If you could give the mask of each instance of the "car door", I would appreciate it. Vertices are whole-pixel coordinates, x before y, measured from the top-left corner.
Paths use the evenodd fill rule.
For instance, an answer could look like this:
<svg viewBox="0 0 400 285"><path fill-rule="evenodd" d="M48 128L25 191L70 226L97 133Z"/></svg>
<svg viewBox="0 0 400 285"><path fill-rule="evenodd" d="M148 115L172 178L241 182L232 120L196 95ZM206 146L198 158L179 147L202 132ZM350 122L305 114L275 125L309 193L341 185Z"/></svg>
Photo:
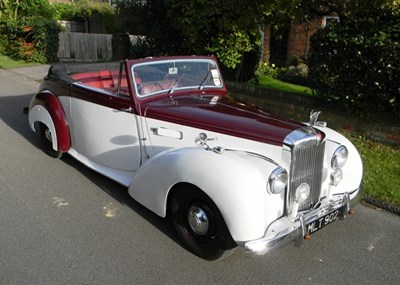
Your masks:
<svg viewBox="0 0 400 285"><path fill-rule="evenodd" d="M70 103L70 124L72 147L77 152L93 162L116 170L131 171L135 171L140 167L141 161L141 157L140 142L138 124L138 116L133 113L133 105L131 99L100 92L75 84L72 89Z"/></svg>

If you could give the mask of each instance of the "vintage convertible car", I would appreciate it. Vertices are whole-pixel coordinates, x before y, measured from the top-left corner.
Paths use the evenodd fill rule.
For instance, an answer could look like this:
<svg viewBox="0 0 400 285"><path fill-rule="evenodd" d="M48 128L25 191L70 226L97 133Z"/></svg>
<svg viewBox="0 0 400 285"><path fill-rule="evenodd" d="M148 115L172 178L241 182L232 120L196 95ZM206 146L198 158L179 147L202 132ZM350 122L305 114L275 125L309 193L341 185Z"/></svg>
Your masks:
<svg viewBox="0 0 400 285"><path fill-rule="evenodd" d="M312 233L337 220L347 216L360 193L363 170L359 154L350 141L318 120L318 112L312 112L308 123L298 123L236 101L229 96L215 57L182 56L126 60L118 63L52 66L29 106L29 122L31 129L40 135L43 148L50 156L57 157L67 153L87 166L127 187L130 195L137 201L161 217L170 217L178 235L189 250L200 257L211 260L225 257L240 244L249 254L263 254L274 248L292 241L308 239Z"/></svg>

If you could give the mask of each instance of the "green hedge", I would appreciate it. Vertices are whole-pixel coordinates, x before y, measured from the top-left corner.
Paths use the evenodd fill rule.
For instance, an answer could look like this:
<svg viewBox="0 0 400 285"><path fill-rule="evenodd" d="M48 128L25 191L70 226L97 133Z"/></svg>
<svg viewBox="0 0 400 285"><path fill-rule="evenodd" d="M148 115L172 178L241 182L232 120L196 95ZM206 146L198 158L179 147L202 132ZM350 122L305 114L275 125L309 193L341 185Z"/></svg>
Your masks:
<svg viewBox="0 0 400 285"><path fill-rule="evenodd" d="M400 14L399 9L379 8L374 9L361 10L349 17L318 31L311 39L311 54L308 59L309 71L309 86L315 90L318 95L332 101L336 101L345 105L348 111L364 115L371 115L378 111L391 112L400 115Z"/></svg>
<svg viewBox="0 0 400 285"><path fill-rule="evenodd" d="M58 61L57 55L59 40L58 35L61 30L61 28L58 23L54 20L41 17L23 17L16 20L9 19L0 23L0 34L1 32L0 43L1 48L0 50L3 54L7 55L14 59L18 60L22 59L28 62L49 63Z"/></svg>

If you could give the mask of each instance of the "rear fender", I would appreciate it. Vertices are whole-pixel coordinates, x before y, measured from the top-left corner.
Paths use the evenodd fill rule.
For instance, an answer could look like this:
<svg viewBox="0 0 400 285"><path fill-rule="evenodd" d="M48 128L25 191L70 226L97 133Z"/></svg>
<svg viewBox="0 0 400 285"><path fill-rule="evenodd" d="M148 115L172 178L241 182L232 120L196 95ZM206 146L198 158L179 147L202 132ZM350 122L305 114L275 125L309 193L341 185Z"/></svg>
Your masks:
<svg viewBox="0 0 400 285"><path fill-rule="evenodd" d="M45 90L37 94L32 98L29 109L29 123L32 130L36 132L39 131L37 126L39 122L44 124L48 127L51 132L52 136L52 141L53 149L57 151L63 152L67 152L71 147L69 128L65 113L61 103L58 98L54 94L49 91Z"/></svg>
<svg viewBox="0 0 400 285"><path fill-rule="evenodd" d="M227 151L220 153L198 147L199 148L190 148L169 150L159 154L140 168L136 174L129 188L130 195L136 200L160 216L165 217L167 213L168 197L174 186L184 182L195 186L207 194L217 206L223 217L233 239L237 242L259 238L264 235L267 225L284 213L284 194L268 194L266 187L269 175L278 166L270 161L238 151Z"/></svg>

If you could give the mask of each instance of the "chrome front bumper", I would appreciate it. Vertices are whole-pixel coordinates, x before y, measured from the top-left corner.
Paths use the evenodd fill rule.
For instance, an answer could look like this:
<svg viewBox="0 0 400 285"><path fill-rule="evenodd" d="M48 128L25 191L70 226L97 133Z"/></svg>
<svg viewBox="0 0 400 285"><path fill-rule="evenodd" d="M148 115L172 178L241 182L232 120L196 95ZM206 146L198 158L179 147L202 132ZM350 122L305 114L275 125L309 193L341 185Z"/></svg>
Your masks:
<svg viewBox="0 0 400 285"><path fill-rule="evenodd" d="M307 212L300 212L294 220L287 216L281 218L272 223L268 228L264 237L253 241L249 241L244 244L245 252L250 255L262 255L274 249L281 247L290 243L290 242L301 241L308 233L307 225L317 220L334 211L343 207L343 211L341 213L340 219L345 219L352 206L359 202L361 196L362 188L361 187L351 193L352 194L347 193L333 196L330 201L321 200L321 205L318 209Z"/></svg>

